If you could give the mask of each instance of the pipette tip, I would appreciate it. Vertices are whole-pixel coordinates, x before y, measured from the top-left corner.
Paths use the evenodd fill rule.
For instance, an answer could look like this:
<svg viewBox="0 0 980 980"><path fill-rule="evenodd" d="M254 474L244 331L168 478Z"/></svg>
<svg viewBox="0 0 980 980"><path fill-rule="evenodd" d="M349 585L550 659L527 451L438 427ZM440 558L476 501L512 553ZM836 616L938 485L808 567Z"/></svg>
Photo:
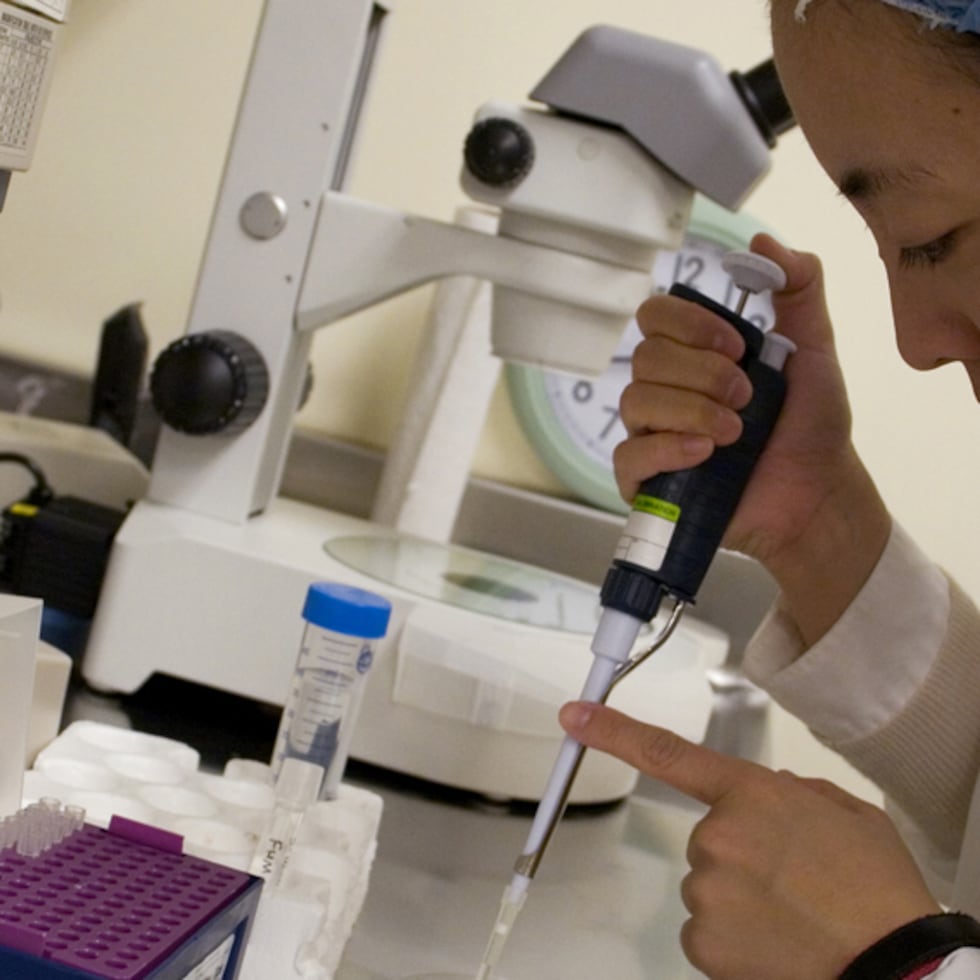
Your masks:
<svg viewBox="0 0 980 980"><path fill-rule="evenodd" d="M498 913L482 961L474 980L490 980L493 971L499 961L508 938L515 922L525 902L530 879L520 874L515 874L510 884L505 888Z"/></svg>

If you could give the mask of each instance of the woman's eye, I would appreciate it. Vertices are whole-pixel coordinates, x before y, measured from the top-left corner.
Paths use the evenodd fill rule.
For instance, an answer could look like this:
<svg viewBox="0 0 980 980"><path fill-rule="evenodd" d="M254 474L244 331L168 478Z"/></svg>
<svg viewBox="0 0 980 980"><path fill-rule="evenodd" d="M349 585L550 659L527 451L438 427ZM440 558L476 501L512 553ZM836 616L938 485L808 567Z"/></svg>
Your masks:
<svg viewBox="0 0 980 980"><path fill-rule="evenodd" d="M955 244L956 232L953 231L920 246L904 247L900 249L899 258L899 263L902 268L907 269L923 267L934 267L947 258L952 251Z"/></svg>

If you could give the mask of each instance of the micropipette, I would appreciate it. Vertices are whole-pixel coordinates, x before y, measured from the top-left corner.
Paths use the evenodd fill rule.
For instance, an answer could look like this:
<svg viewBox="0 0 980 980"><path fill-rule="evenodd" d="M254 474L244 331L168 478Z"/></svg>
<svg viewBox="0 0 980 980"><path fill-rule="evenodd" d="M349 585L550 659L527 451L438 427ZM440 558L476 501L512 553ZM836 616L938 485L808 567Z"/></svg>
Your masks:
<svg viewBox="0 0 980 980"><path fill-rule="evenodd" d="M739 364L753 385L752 401L740 412L744 430L735 444L717 449L707 461L691 469L658 475L641 484L601 591L602 610L591 648L595 657L579 700L604 703L615 685L667 642L688 603L693 602L756 463L777 420L785 396L784 363L795 346L777 333L765 334L742 316L749 295L766 290L785 288L785 272L773 262L751 252L732 252L724 257L723 266L741 292L735 311L682 284L674 284L669 293L705 307L738 329L745 342L745 352ZM565 809L585 748L566 736L536 812L529 835L504 894L476 980L488 980L501 955L545 851ZM666 623L646 651L631 655L641 629L653 620L667 594L675 604Z"/></svg>

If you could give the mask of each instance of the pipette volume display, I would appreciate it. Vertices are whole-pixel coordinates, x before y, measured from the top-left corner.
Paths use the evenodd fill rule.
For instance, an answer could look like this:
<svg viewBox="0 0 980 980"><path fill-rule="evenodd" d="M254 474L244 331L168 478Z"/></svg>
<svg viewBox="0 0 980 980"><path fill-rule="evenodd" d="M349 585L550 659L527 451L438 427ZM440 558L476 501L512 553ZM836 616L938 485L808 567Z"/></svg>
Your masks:
<svg viewBox="0 0 980 980"><path fill-rule="evenodd" d="M743 432L736 444L716 449L711 457L695 468L656 476L641 484L601 590L602 613L591 648L595 658L579 700L605 702L614 684L666 642L686 603L693 602L758 460L777 421L787 390L781 369L795 345L777 333L764 334L740 314L681 284L674 284L669 293L705 307L731 324L745 340L745 353L739 363L753 385L753 398L741 413ZM573 740L565 739L539 805L526 843L504 897L477 979L488 980L526 897L527 890L566 804L584 749ZM785 286L785 275L779 266L754 253L730 253L725 266L742 292L740 311L746 294ZM653 620L667 594L677 603L670 621L649 649L634 657L631 653L641 627Z"/></svg>

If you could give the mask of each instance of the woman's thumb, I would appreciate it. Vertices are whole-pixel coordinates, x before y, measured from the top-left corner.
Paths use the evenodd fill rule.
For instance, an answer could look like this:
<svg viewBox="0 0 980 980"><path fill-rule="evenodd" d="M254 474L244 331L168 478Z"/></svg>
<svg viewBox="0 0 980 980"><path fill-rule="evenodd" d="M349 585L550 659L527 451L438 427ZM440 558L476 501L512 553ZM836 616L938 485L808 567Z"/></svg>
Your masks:
<svg viewBox="0 0 980 980"><path fill-rule="evenodd" d="M822 265L817 255L788 249L767 233L754 235L751 245L752 251L776 262L786 273L787 280L785 288L771 294L775 316L775 329L795 342L800 348L821 349L833 348L833 331L826 303Z"/></svg>

